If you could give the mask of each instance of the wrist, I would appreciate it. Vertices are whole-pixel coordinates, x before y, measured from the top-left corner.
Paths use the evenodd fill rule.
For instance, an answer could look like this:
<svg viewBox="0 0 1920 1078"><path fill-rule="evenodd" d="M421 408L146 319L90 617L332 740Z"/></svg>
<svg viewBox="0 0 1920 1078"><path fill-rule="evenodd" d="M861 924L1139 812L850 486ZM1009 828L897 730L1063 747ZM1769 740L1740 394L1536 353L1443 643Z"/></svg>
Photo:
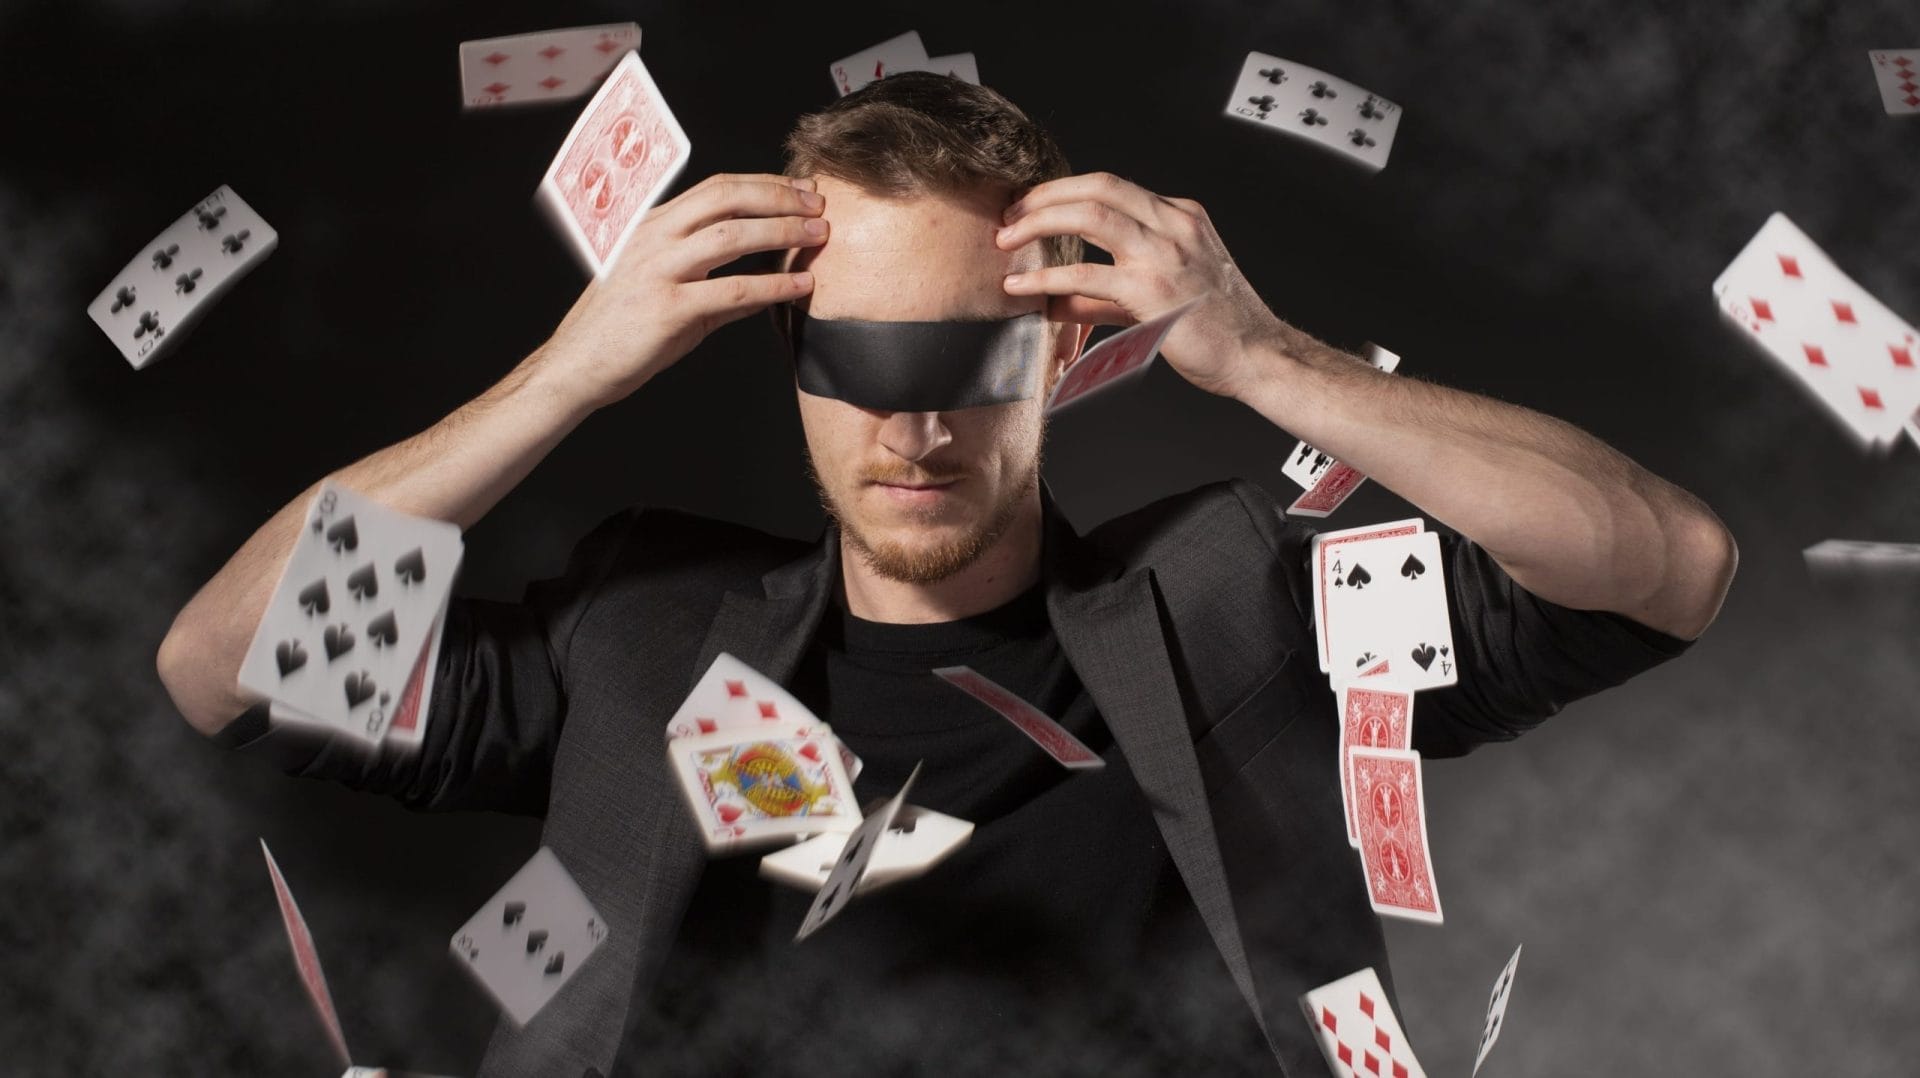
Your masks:
<svg viewBox="0 0 1920 1078"><path fill-rule="evenodd" d="M520 388L543 407L558 412L575 424L618 399L590 374L591 367L565 347L549 341L538 348L523 361L522 370L525 376Z"/></svg>

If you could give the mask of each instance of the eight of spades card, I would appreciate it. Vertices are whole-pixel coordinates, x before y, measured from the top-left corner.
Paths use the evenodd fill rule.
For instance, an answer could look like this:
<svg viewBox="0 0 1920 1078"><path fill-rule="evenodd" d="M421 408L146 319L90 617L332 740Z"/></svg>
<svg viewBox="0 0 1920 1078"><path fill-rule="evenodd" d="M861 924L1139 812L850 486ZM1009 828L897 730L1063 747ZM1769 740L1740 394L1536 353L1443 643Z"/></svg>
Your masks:
<svg viewBox="0 0 1920 1078"><path fill-rule="evenodd" d="M381 741L443 606L463 550L460 529L454 524L408 516L330 482L317 495L241 667L238 684L328 726L372 743Z"/></svg>

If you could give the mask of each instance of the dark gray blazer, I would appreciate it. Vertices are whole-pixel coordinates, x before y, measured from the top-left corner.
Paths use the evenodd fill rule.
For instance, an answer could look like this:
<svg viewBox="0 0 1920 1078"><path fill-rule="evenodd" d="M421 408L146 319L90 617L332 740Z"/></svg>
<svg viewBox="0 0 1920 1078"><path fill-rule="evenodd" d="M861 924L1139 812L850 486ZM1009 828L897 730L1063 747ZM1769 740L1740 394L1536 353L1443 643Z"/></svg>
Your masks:
<svg viewBox="0 0 1920 1078"><path fill-rule="evenodd" d="M338 745L300 748L253 716L232 739L296 774L335 779L427 809L493 809L545 816L544 837L611 928L602 950L523 1031L499 1026L480 1073L484 1076L609 1072L635 991L653 983L704 865L704 850L665 763L664 724L700 674L723 649L783 683L792 675L840 580L837 531L809 544L669 509L628 510L606 521L580 543L562 576L532 585L519 605L456 599L450 610L425 743L414 757L370 760ZM1283 1074L1326 1073L1295 999L1309 988L1371 964L1392 989L1379 919L1371 912L1358 859L1346 842L1337 781L1335 699L1317 665L1308 579L1308 528L1286 519L1266 490L1235 479L1169 497L1076 536L1043 486L1045 599L1054 632L1141 784L1171 855L1234 982L1265 1030ZM1428 756L1457 755L1484 741L1511 739L1576 698L1617 683L1685 649L1686 643L1613 614L1569 610L1526 593L1471 541L1441 531L1460 684L1420 695L1415 746Z"/></svg>

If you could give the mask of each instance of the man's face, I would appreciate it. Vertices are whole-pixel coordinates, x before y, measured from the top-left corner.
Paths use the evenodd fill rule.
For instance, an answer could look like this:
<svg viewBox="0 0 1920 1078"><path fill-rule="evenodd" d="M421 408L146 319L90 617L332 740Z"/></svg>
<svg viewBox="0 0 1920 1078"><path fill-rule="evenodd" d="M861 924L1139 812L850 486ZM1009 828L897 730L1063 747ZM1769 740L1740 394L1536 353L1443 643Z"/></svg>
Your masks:
<svg viewBox="0 0 1920 1078"><path fill-rule="evenodd" d="M1037 486L1044 429L1044 391L1034 399L942 412L895 412L866 408L796 389L812 475L824 505L853 549L880 576L915 583L937 582L960 570L993 545ZM1005 274L1040 268L1042 260L1037 242L1015 252L1002 252L994 244L1008 192L884 199L830 177L817 179L831 230L825 243L800 253L792 268L812 271L815 288L800 310L822 320L921 321L1002 319L1044 310L1044 297L1008 297L1001 286ZM1049 326L1045 386L1050 388L1083 336L1070 326Z"/></svg>

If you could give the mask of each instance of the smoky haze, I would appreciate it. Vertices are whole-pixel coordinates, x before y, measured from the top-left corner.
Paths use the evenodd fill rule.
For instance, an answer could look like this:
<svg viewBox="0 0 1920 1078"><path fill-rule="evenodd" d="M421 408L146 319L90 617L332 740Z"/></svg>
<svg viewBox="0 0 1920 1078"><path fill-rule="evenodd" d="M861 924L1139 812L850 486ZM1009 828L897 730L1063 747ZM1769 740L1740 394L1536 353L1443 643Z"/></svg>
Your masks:
<svg viewBox="0 0 1920 1078"><path fill-rule="evenodd" d="M205 743L175 715L153 671L153 653L179 606L275 508L325 472L423 428L500 377L551 329L584 282L530 202L573 109L461 114L454 49L460 39L633 18L643 26L643 56L695 143L684 185L710 172L772 170L793 116L829 100L829 61L912 27L934 53L976 51L984 79L1054 129L1073 162L1204 203L1245 273L1282 317L1342 347L1374 340L1404 356L1402 371L1565 417L1708 501L1740 539L1743 566L1722 619L1685 658L1566 711L1523 740L1428 767L1431 838L1448 924L1387 927L1405 1026L1430 1074L1469 1070L1489 987L1516 943L1526 943L1508 1023L1484 1074L1910 1074L1920 1041L1910 1002L1920 990L1920 823L1920 579L1814 580L1798 552L1825 537L1920 541L1920 452L1871 457L1718 321L1708 285L1773 211L1783 211L1895 311L1920 320L1920 120L1883 114L1865 52L1920 45L1920 11L1897 0L1739 4L972 3L755 7L597 3L113 3L0 6L5 162L0 172L0 828L1 923L0 1056L21 1073L334 1074L290 962L255 838L266 837L310 920L357 1061L457 1074L477 1067L495 1011L446 956L446 938L536 847L537 822L494 815L434 816L276 773ZM469 535L460 592L506 599L557 567L592 523L627 503L671 504L797 536L819 528L790 387L764 319L746 319L580 430ZM1137 386L1053 423L1046 475L1080 529L1161 496L1235 474L1292 497L1280 468L1293 437L1157 367ZM148 238L224 182L279 230L280 248L166 359L136 374L85 316L86 306ZM1389 167L1370 178L1220 114L1247 50L1270 52L1350 78L1407 109ZM1328 523L1338 528L1415 511L1371 485ZM1195 1025L1229 1013L1184 985L1141 985Z"/></svg>

